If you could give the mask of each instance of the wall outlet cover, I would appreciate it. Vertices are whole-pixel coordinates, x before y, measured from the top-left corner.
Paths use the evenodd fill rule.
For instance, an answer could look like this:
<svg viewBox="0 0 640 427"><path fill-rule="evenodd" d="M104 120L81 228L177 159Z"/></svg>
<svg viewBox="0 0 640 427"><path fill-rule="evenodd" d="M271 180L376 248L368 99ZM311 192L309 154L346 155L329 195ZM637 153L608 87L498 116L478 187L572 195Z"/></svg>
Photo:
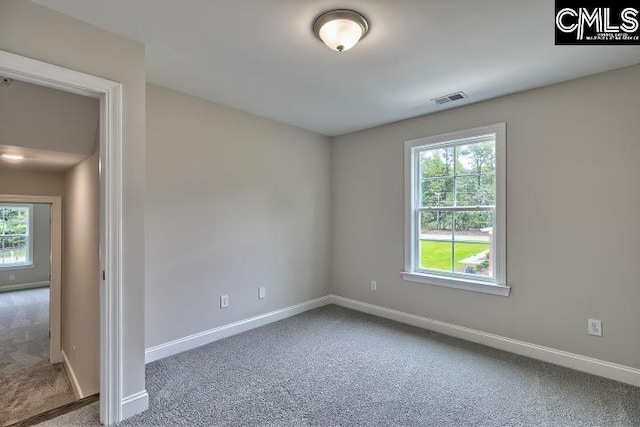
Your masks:
<svg viewBox="0 0 640 427"><path fill-rule="evenodd" d="M221 309L226 308L229 306L229 299L228 295L222 295L220 298L220 307Z"/></svg>
<svg viewBox="0 0 640 427"><path fill-rule="evenodd" d="M603 336L602 325L602 321L598 319L588 319L588 332L590 335L597 336Z"/></svg>
<svg viewBox="0 0 640 427"><path fill-rule="evenodd" d="M259 287L258 292L258 297L259 299L263 299L266 298L266 287Z"/></svg>

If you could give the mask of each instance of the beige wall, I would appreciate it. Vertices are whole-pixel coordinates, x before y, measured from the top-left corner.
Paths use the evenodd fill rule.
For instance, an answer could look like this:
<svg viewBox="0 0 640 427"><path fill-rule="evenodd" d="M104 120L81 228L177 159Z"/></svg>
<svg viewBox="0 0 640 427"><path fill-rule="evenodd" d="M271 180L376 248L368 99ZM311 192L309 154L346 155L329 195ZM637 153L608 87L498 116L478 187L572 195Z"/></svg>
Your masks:
<svg viewBox="0 0 640 427"><path fill-rule="evenodd" d="M65 179L64 173L59 173L32 171L23 171L4 167L0 164L0 194L9 195L27 195L58 196L62 197L64 195Z"/></svg>
<svg viewBox="0 0 640 427"><path fill-rule="evenodd" d="M61 173L17 170L13 168L8 168L0 164L0 195L64 196L65 175ZM37 210L38 215L34 219L34 227L39 234L43 233L41 238L35 238L36 246L33 251L37 269L15 270L7 272L0 272L0 284L7 284L30 283L48 280L50 267L49 260L50 244L49 213L50 209L48 205L33 205L41 208ZM15 275L15 280L9 280L9 274Z"/></svg>
<svg viewBox="0 0 640 427"><path fill-rule="evenodd" d="M99 196L100 186L99 182L98 155L94 155L77 165L66 174L65 198L63 202L62 326L62 349L66 354L83 394L88 395L99 392L99 351L100 309L99 302L100 270L99 255L100 229Z"/></svg>
<svg viewBox="0 0 640 427"><path fill-rule="evenodd" d="M330 150L328 138L149 84L147 88L148 145L146 236L146 291L147 347L329 294L329 196ZM222 311L219 307L219 296L229 294L230 306ZM267 286L267 299L258 300L257 295L259 286Z"/></svg>
<svg viewBox="0 0 640 427"><path fill-rule="evenodd" d="M640 249L640 192L637 187L640 180L640 65L547 87L334 138L332 146L332 291L338 295L546 346L640 368L638 253ZM399 274L403 266L403 140L467 129L500 122L507 123L507 279L513 293L507 298L402 281ZM604 338L587 335L587 318L603 319ZM377 293L370 290L370 280L377 280Z"/></svg>
<svg viewBox="0 0 640 427"><path fill-rule="evenodd" d="M116 35L27 1L19 0L0 0L0 49L123 83L123 115L124 119L123 140L124 223L122 232L124 251L123 277L124 281L123 332L122 351L124 363L122 375L124 397L144 390L144 240L145 130L145 54L143 45Z"/></svg>

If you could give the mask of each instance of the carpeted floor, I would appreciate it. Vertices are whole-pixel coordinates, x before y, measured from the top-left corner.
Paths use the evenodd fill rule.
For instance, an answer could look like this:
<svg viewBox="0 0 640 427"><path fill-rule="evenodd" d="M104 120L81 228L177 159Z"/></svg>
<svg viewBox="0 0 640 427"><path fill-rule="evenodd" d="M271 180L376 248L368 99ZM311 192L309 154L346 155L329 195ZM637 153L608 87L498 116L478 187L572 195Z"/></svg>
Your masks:
<svg viewBox="0 0 640 427"><path fill-rule="evenodd" d="M458 426L640 426L640 389L611 381L334 306L327 306L147 365L147 389L150 395L150 410L124 422L123 426ZM49 427L89 424L97 420L97 404L42 425Z"/></svg>
<svg viewBox="0 0 640 427"><path fill-rule="evenodd" d="M7 425L75 400L73 391L62 365L51 365L48 360L49 348L48 334L49 316L49 288L34 289L0 293L0 426Z"/></svg>

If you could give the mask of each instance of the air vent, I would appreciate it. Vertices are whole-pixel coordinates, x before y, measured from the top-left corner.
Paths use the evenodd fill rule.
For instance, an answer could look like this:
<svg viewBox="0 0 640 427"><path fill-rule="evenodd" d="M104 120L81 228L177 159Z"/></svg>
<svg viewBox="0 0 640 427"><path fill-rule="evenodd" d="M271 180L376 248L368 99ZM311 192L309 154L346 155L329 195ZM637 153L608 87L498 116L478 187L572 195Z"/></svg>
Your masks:
<svg viewBox="0 0 640 427"><path fill-rule="evenodd" d="M432 99L437 105L440 105L461 100L462 99L467 98L467 95L463 92L462 91L440 97Z"/></svg>

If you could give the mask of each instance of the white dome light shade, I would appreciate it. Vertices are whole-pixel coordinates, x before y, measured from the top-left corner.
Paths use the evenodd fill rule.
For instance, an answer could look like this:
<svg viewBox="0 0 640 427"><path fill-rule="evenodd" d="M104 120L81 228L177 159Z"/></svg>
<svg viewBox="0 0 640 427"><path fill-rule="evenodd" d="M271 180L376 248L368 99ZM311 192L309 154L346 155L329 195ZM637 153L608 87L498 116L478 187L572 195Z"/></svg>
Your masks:
<svg viewBox="0 0 640 427"><path fill-rule="evenodd" d="M330 49L337 51L346 51L353 47L367 34L369 26L367 21L362 15L354 11L342 9L327 12L319 16L315 21L313 26L314 32L318 38L322 40Z"/></svg>
<svg viewBox="0 0 640 427"><path fill-rule="evenodd" d="M350 20L344 19L338 19L328 22L322 26L319 32L319 36L324 43L330 48L337 51L345 51L351 49L362 38L362 28L356 23Z"/></svg>

